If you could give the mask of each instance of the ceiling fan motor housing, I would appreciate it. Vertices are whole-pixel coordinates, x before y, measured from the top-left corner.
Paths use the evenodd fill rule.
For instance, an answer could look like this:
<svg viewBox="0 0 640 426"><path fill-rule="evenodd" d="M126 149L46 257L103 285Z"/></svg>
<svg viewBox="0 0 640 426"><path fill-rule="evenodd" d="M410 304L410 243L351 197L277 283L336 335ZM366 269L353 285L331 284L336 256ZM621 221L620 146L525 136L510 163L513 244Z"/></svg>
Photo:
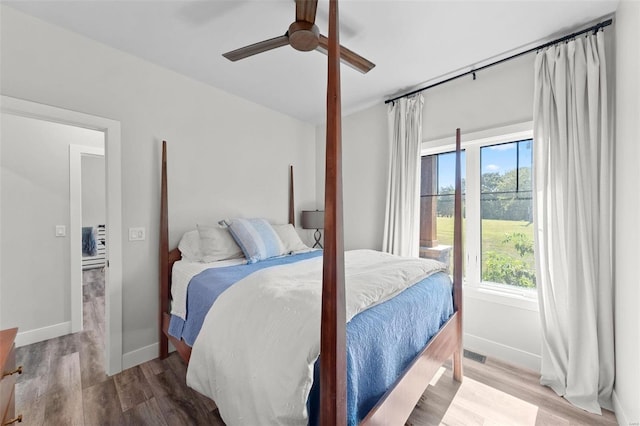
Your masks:
<svg viewBox="0 0 640 426"><path fill-rule="evenodd" d="M319 29L315 24L304 21L296 21L289 26L288 35L290 45L297 50L302 51L310 51L316 49L319 44Z"/></svg>

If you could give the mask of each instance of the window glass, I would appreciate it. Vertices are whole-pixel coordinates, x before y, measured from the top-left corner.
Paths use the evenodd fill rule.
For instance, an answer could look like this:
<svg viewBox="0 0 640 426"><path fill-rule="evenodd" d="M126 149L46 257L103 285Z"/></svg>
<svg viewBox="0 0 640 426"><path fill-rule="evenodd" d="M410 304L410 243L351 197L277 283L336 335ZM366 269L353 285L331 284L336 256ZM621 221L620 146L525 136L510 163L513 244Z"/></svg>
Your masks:
<svg viewBox="0 0 640 426"><path fill-rule="evenodd" d="M420 237L420 256L439 260L449 264L452 262L454 201L455 187L455 151L454 152L423 156L421 166L421 214ZM462 192L465 193L466 169L465 152L461 151L461 160ZM463 217L464 215L464 194L463 196ZM463 220L463 234L465 224Z"/></svg>
<svg viewBox="0 0 640 426"><path fill-rule="evenodd" d="M533 140L527 140L481 147L480 152L481 174L481 237L482 281L531 288L535 287L535 270L533 244L532 172L532 146Z"/></svg>

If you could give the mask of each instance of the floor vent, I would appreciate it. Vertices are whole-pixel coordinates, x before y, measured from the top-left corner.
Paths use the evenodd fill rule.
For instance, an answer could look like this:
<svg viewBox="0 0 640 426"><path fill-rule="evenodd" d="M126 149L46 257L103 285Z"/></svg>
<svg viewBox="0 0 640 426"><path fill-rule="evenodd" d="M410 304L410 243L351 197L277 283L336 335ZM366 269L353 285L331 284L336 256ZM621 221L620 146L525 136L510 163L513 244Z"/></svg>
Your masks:
<svg viewBox="0 0 640 426"><path fill-rule="evenodd" d="M463 355L467 358L471 359L477 362L482 363L484 364L486 360L486 356L470 351L465 349Z"/></svg>

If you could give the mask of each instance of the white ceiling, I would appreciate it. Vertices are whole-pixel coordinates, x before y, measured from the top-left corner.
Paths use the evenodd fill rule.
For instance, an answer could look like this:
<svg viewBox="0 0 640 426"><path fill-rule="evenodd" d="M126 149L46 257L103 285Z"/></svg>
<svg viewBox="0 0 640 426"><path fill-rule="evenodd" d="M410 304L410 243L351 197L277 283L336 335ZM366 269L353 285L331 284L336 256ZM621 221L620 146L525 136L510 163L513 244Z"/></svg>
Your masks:
<svg viewBox="0 0 640 426"><path fill-rule="evenodd" d="M326 56L318 52L299 52L287 46L233 63L222 57L222 53L256 42L284 34L295 15L294 0L210 1L177 0L173 1L46 1L3 1L9 5L22 11L270 108L312 123L324 122L326 79ZM488 60L565 34L614 12L619 0L473 1L438 1L342 0L340 4L341 43L375 63L376 68L364 75L348 67L341 67L343 114L357 111L458 70L467 70ZM321 32L326 35L328 0L319 0L317 22Z"/></svg>

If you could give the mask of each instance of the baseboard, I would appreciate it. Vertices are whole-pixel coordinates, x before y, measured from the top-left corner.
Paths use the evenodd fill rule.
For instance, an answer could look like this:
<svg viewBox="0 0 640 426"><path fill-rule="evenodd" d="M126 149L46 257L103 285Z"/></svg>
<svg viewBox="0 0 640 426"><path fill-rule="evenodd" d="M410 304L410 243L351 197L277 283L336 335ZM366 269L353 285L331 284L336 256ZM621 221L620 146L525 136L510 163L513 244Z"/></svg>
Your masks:
<svg viewBox="0 0 640 426"><path fill-rule="evenodd" d="M464 347L472 351L523 367L536 371L540 371L541 360L541 356L515 348L493 341L477 336L464 333Z"/></svg>
<svg viewBox="0 0 640 426"><path fill-rule="evenodd" d="M612 400L614 411L618 424L625 426L630 425L629 421L618 397L615 388L612 394Z"/></svg>
<svg viewBox="0 0 640 426"><path fill-rule="evenodd" d="M138 365L151 360L157 358L159 353L159 343L155 343L130 352L128 352L123 354L122 361L122 369L124 370Z"/></svg>
<svg viewBox="0 0 640 426"><path fill-rule="evenodd" d="M35 329L18 332L15 341L16 347L20 347L50 339L66 335L71 333L71 321Z"/></svg>

